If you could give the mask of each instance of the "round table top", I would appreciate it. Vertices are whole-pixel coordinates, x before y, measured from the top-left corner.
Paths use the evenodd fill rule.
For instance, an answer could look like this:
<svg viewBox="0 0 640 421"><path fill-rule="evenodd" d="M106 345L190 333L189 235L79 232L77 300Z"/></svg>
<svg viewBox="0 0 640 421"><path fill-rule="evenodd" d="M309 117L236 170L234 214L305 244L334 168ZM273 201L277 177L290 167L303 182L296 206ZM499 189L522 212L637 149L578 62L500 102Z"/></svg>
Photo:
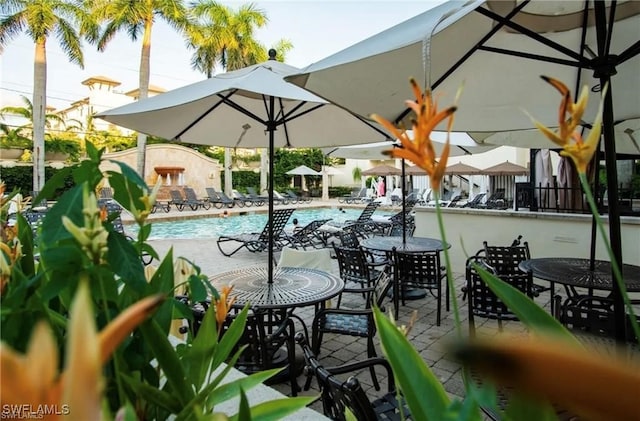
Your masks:
<svg viewBox="0 0 640 421"><path fill-rule="evenodd" d="M284 309L307 306L317 304L337 296L344 289L344 283L342 279L329 273L315 269L287 267L274 268L272 284L268 282L268 269L265 265L238 269L211 276L210 280L216 288L225 285L233 285L232 295L236 297L235 306L243 307L248 302L253 308L270 309Z"/></svg>
<svg viewBox="0 0 640 421"><path fill-rule="evenodd" d="M380 251L391 252L395 246L397 251L406 252L423 252L440 251L444 250L442 241L437 239L421 237L407 237L404 244L401 236L376 236L363 239L360 243L360 245L365 248ZM446 248L451 247L448 243Z"/></svg>
<svg viewBox="0 0 640 421"><path fill-rule="evenodd" d="M524 261L520 263L519 268L525 271L532 271L534 277L545 280L572 286L603 290L612 290L613 287L611 265L609 261L595 260L594 271L589 271L590 263L590 259L580 258L565 258L551 257L549 258L537 258ZM622 270L623 279L628 292L640 292L640 266L624 264Z"/></svg>

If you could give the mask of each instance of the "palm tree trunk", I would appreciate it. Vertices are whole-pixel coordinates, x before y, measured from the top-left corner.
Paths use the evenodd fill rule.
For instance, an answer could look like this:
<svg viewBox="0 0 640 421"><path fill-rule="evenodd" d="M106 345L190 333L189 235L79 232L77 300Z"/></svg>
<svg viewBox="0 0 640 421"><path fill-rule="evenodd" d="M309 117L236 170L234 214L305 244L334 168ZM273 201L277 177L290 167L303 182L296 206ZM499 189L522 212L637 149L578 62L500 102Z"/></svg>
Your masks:
<svg viewBox="0 0 640 421"><path fill-rule="evenodd" d="M148 91L150 75L150 60L151 38L152 27L153 23L152 18L146 20L142 44L139 78L139 100L144 99L148 97ZM137 159L137 170L144 181L145 179L146 149L146 144L147 136L142 133L138 133L137 140L137 148L138 152Z"/></svg>
<svg viewBox="0 0 640 421"><path fill-rule="evenodd" d="M45 182L44 163L44 158L45 152L44 148L46 97L46 49L45 40L41 39L36 42L35 50L34 71L34 85L32 105L33 131L33 190L39 192L42 188Z"/></svg>

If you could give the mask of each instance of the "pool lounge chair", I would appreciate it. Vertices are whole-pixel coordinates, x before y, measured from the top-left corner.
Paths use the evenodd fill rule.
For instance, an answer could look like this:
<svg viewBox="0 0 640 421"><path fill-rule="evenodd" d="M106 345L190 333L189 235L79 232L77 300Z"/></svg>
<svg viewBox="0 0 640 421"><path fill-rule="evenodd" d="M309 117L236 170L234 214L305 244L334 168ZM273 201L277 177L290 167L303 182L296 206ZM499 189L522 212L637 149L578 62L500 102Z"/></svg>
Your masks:
<svg viewBox="0 0 640 421"><path fill-rule="evenodd" d="M309 203L313 202L311 197L306 197L297 195L294 191L290 190L286 190L286 194L290 199L300 203Z"/></svg>
<svg viewBox="0 0 640 421"><path fill-rule="evenodd" d="M319 228L331 220L329 219L317 219L290 234L284 233L285 238L291 248L306 250L307 247L316 248L322 248L326 247L326 240L325 231L320 231Z"/></svg>
<svg viewBox="0 0 640 421"><path fill-rule="evenodd" d="M265 204L266 200L262 198L253 198L247 195L242 194L238 190L234 189L233 190L234 199L238 202L242 202L244 206L250 207L255 205L256 206L261 206Z"/></svg>
<svg viewBox="0 0 640 421"><path fill-rule="evenodd" d="M208 200L212 205L218 209L220 209L223 207L231 208L234 207L236 202L225 195L224 196L219 192L214 189L216 188L208 187L205 190L208 196Z"/></svg>
<svg viewBox="0 0 640 421"><path fill-rule="evenodd" d="M362 238L379 232L381 229L377 223L371 218L379 204L373 201L368 203L356 220L349 220L342 223L335 223L329 222L328 226L330 231L334 231L336 233L346 228L348 228L358 234Z"/></svg>
<svg viewBox="0 0 640 421"><path fill-rule="evenodd" d="M269 225L268 221L261 233L245 233L234 235L221 235L216 242L220 251L224 256L230 257L244 247L251 252L261 252L267 250L269 246ZM291 215L295 209L291 208L279 209L274 210L273 219L273 226L274 250L281 250L286 243L286 236L283 236L284 229ZM221 243L230 242L230 240L241 244L232 251L228 252L223 250Z"/></svg>
<svg viewBox="0 0 640 421"><path fill-rule="evenodd" d="M196 194L192 187L182 187L186 197L187 205L193 210L200 208L202 208L206 210L210 209L212 204L206 199L199 199Z"/></svg>

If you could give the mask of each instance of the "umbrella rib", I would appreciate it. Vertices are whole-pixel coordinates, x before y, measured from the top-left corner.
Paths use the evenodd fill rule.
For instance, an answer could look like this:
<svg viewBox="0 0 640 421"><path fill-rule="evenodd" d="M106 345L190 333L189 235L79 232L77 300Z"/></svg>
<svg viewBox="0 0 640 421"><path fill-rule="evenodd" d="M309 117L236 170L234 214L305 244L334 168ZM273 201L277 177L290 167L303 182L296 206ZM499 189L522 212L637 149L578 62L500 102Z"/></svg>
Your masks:
<svg viewBox="0 0 640 421"><path fill-rule="evenodd" d="M483 15L519 32L524 35L541 43L580 62L583 58L580 54L537 33L523 26L511 21L509 17L505 18L491 11L481 7L477 7L476 11Z"/></svg>
<svg viewBox="0 0 640 421"><path fill-rule="evenodd" d="M208 109L197 118L194 120L175 136L174 138L179 140L182 135L188 131L197 124L210 113L217 108L223 103L225 102L228 97L234 94L235 90L228 95L228 96L218 95L221 99L221 100Z"/></svg>
<svg viewBox="0 0 640 421"><path fill-rule="evenodd" d="M279 114L283 116L283 120L282 123L284 130L286 142L286 147L292 147L289 136L286 117L285 119L284 107L281 96L279 99L278 97L278 101L280 108ZM302 105L301 103L300 106Z"/></svg>
<svg viewBox="0 0 640 421"><path fill-rule="evenodd" d="M243 114L267 126L267 122L263 119L258 116L247 109L239 105L238 104L227 97L223 99L223 102L230 107Z"/></svg>
<svg viewBox="0 0 640 421"><path fill-rule="evenodd" d="M581 61L573 61L557 58L534 54L499 48L493 47L484 46L480 46L478 50L520 57L535 60L576 67L581 68L587 67L591 68L588 64Z"/></svg>
<svg viewBox="0 0 640 421"><path fill-rule="evenodd" d="M636 41L634 44L620 54L618 56L618 63L616 64L620 64L640 54L640 41Z"/></svg>
<svg viewBox="0 0 640 421"><path fill-rule="evenodd" d="M504 21L500 21L493 27L471 48L437 80L430 87L432 90L436 88L456 70L487 41L504 26ZM523 8L531 1L529 0L523 2L512 10L506 17L505 19L510 19L518 13ZM407 116L411 112L411 108L406 108L403 112L399 114L393 122L397 124ZM479 7L474 10L477 11L481 8Z"/></svg>

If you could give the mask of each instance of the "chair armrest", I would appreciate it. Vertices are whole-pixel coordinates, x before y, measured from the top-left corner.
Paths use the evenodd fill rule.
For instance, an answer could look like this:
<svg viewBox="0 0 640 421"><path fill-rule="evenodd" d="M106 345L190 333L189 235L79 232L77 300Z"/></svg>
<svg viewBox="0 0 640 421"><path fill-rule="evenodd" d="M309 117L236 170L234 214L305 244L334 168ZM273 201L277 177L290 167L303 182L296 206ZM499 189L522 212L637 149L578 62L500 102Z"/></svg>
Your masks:
<svg viewBox="0 0 640 421"><path fill-rule="evenodd" d="M382 367L386 370L386 374L388 379L388 392L391 392L395 390L395 383L393 373L390 364L385 358L379 357L374 357L352 363L347 363L342 365L331 367L324 367L330 374L346 374L368 368L378 366Z"/></svg>

